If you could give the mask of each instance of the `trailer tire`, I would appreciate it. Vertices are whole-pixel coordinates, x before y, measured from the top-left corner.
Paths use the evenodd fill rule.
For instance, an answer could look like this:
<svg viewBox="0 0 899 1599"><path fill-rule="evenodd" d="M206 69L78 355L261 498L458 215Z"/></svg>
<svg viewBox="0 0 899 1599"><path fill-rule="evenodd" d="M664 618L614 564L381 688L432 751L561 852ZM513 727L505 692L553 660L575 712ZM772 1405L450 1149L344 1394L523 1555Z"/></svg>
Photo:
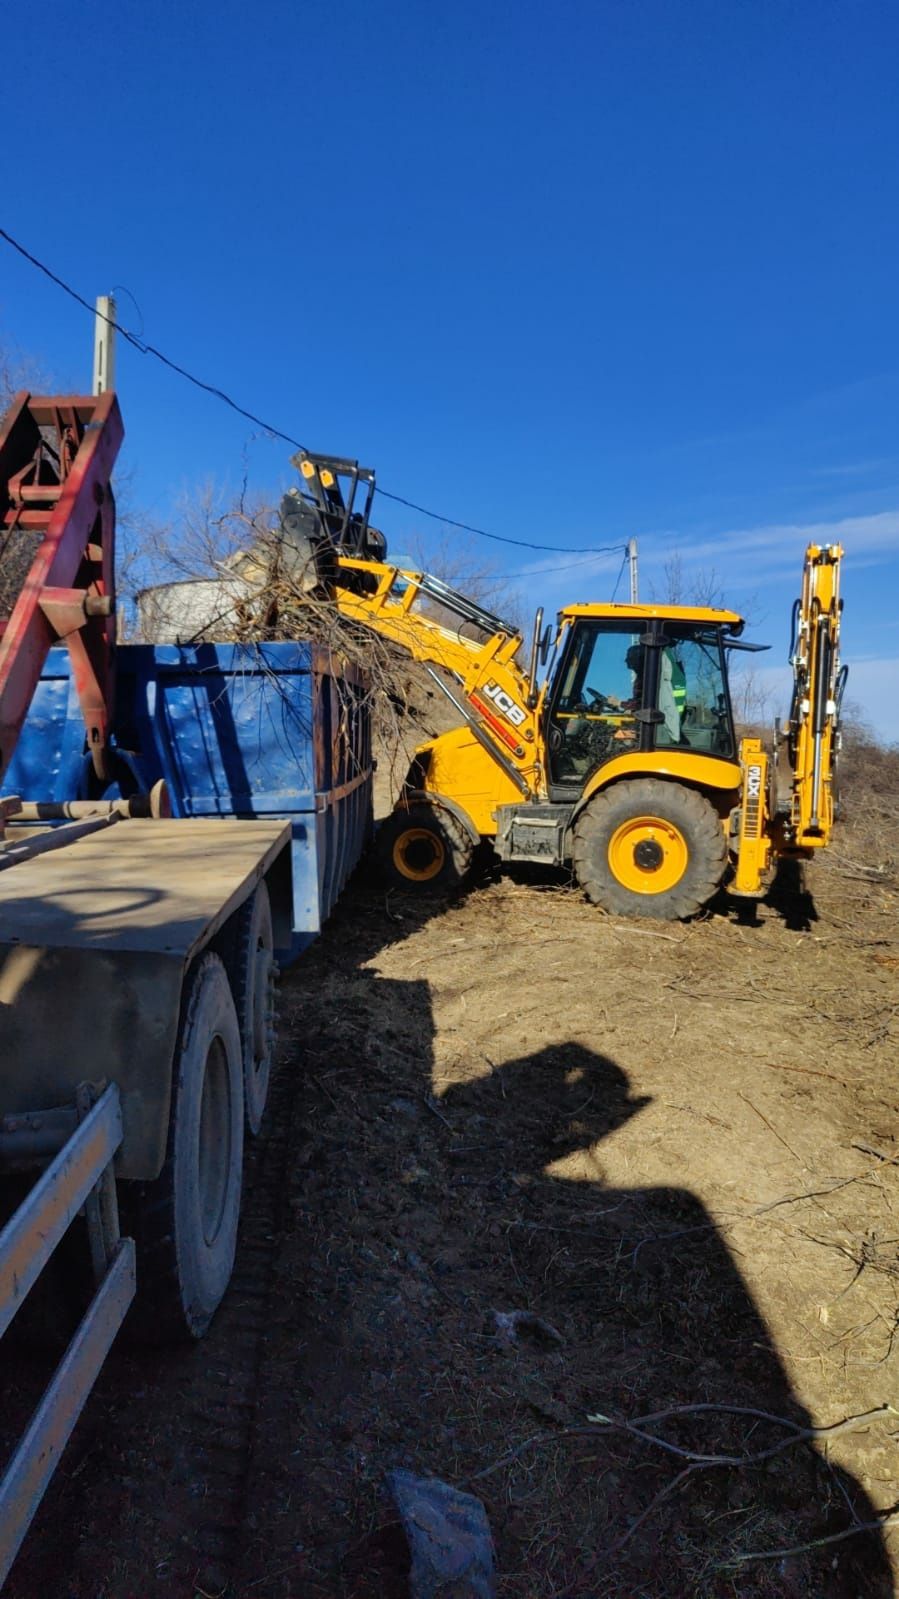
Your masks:
<svg viewBox="0 0 899 1599"><path fill-rule="evenodd" d="M243 1057L238 1019L224 964L216 954L205 954L187 976L173 1068L172 1098L166 1158L161 1174L153 1183L122 1185L126 1224L132 1224L137 1247L138 1294L131 1325L139 1338L158 1344L203 1337L228 1286L235 1256L241 1198L244 1119Z"/></svg>
<svg viewBox="0 0 899 1599"><path fill-rule="evenodd" d="M714 895L724 876L728 860L725 836L719 816L704 795L674 782L649 778L622 782L592 797L576 820L573 833L572 862L577 879L592 902L617 915L675 920L694 916Z"/></svg>
<svg viewBox="0 0 899 1599"><path fill-rule="evenodd" d="M247 1131L255 1138L260 1130L268 1094L275 1044L275 1004L274 989L276 973L271 905L268 890L264 882L260 882L253 895L242 906L234 919L233 961L228 963L242 1042L245 1110Z"/></svg>
<svg viewBox="0 0 899 1599"><path fill-rule="evenodd" d="M398 808L379 827L376 838L376 852L382 875L393 886L407 892L424 895L445 893L461 886L470 868L474 850L474 841L462 822L444 808L422 803Z"/></svg>

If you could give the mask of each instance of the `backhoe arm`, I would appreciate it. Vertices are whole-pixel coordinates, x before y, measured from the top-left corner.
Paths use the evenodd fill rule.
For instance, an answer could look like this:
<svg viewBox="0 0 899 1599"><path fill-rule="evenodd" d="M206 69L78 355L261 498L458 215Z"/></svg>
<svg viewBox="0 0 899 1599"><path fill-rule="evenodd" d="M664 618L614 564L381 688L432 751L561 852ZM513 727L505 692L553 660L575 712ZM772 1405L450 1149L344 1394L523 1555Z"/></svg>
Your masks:
<svg viewBox="0 0 899 1599"><path fill-rule="evenodd" d="M773 858L806 857L827 844L834 821L834 774L839 728L840 704L848 670L840 665L839 646L842 603L839 593L840 564L843 552L839 545L808 545L805 556L801 594L794 607L790 661L794 675L791 709L785 739L790 787L783 792L769 781L770 759L759 738L745 738L741 744L742 787L734 893L752 896L762 893L765 874Z"/></svg>
<svg viewBox="0 0 899 1599"><path fill-rule="evenodd" d="M839 648L842 603L839 593L840 564L843 552L839 545L810 545L806 553L801 596L794 609L794 636L791 660L794 672L794 687L787 736L787 745L791 776L791 791L787 841L800 850L819 848L827 843L834 819L833 780L840 707L847 670L840 665Z"/></svg>

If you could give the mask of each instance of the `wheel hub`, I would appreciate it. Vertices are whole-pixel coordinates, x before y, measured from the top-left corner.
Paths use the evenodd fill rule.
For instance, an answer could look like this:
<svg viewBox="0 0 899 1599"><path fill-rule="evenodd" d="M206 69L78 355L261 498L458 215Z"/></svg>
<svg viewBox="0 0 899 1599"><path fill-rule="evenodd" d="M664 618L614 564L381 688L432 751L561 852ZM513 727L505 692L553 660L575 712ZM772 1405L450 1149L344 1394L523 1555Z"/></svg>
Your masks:
<svg viewBox="0 0 899 1599"><path fill-rule="evenodd" d="M637 867L646 872L657 871L664 861L664 852L662 847L656 839L644 838L637 843L634 849L634 860Z"/></svg>
<svg viewBox="0 0 899 1599"><path fill-rule="evenodd" d="M681 882L689 863L689 852L686 839L678 826L664 816L652 815L639 815L628 819L615 830L608 844L608 860L610 869L619 883L632 892L643 895L662 895Z"/></svg>

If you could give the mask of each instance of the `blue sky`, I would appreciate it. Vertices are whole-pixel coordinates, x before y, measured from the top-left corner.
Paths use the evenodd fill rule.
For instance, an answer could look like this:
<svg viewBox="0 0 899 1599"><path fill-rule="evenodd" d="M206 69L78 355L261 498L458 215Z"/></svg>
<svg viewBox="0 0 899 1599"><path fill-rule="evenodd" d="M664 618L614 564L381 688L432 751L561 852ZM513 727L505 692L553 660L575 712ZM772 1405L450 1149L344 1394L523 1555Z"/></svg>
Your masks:
<svg viewBox="0 0 899 1599"><path fill-rule="evenodd" d="M883 736L899 740L899 208L897 204L899 8L872 0L618 0L456 4L202 0L86 0L79 6L11 0L2 14L6 60L26 64L4 82L4 226L89 298L118 286L122 320L179 361L308 445L362 457L390 490L496 533L557 548L639 540L642 586L664 587L664 561L677 550L687 570L715 568L729 605L750 610L775 681L806 538L843 539L850 691ZM247 459L253 487L272 491L289 480L288 451L134 351L120 348L118 379L137 494L155 516L169 518L180 495L211 481L233 488ZM54 385L87 387L92 332L86 314L0 244L0 343L36 358ZM583 563L487 544L475 552L515 576L530 604L609 598L618 557ZM382 502L379 515L398 552L417 536L446 544L441 527Z"/></svg>

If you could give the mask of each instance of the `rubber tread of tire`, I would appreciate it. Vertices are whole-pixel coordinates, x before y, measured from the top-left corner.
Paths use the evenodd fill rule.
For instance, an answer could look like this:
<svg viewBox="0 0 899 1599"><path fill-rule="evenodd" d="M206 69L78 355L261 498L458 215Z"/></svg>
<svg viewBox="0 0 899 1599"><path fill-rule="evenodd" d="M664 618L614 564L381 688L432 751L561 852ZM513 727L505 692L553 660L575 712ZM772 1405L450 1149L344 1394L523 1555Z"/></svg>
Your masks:
<svg viewBox="0 0 899 1599"><path fill-rule="evenodd" d="M249 970L250 940L256 895L266 885L262 882L257 889L241 906L233 918L234 924L230 956L225 956L225 964L229 974L242 1042L245 1051L248 1046L246 1034L248 1015L247 991L253 982ZM270 1018L272 1033L270 1056L273 1063L276 1045L274 1030L278 1008L273 1005ZM247 1128L252 1137L259 1133L252 1129L248 1119ZM253 1041L249 1040L249 1047L253 1049Z"/></svg>

